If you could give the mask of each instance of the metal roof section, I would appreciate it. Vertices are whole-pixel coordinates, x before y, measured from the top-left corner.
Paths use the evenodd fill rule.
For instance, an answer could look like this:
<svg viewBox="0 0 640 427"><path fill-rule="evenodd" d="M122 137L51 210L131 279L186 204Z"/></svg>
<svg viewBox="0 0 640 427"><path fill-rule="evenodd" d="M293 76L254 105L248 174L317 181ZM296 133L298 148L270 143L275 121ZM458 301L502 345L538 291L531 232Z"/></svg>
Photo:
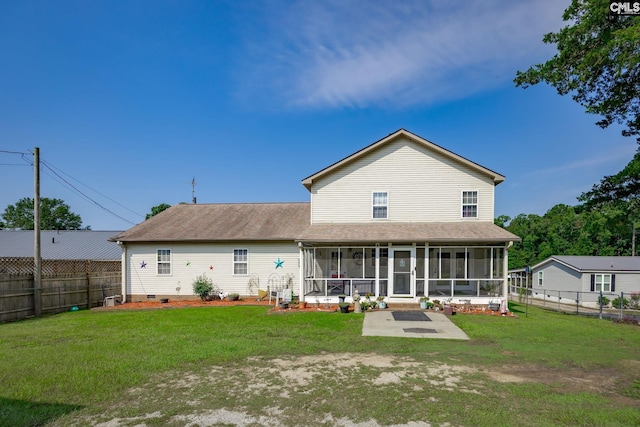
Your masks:
<svg viewBox="0 0 640 427"><path fill-rule="evenodd" d="M114 242L108 240L122 231L69 230L42 230L41 235L41 258L48 260L91 260L95 261L116 260L121 260L122 249ZM0 230L0 257L34 257L34 230Z"/></svg>
<svg viewBox="0 0 640 427"><path fill-rule="evenodd" d="M404 137L437 153L447 157L490 177L496 186L505 180L505 176L499 174L472 161L454 153L444 148L410 132L404 129L401 129L389 135L329 166L302 180L302 183L309 191L314 181L374 151L393 140Z"/></svg>
<svg viewBox="0 0 640 427"><path fill-rule="evenodd" d="M532 269L536 269L550 262L555 261L568 267L578 272L603 272L607 271L614 272L640 272L640 257L624 256L553 256L533 266Z"/></svg>

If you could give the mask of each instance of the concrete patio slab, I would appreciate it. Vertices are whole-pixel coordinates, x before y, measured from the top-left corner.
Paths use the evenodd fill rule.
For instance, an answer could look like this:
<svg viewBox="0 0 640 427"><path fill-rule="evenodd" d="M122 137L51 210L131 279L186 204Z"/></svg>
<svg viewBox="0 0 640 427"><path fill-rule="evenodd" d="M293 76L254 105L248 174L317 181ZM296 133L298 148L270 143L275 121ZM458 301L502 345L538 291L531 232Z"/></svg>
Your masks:
<svg viewBox="0 0 640 427"><path fill-rule="evenodd" d="M429 312L426 316L431 321L399 320L395 320L393 314L393 310L365 311L362 336L382 336L416 338L448 339L461 340L469 340L469 337L459 328L444 314L433 312Z"/></svg>

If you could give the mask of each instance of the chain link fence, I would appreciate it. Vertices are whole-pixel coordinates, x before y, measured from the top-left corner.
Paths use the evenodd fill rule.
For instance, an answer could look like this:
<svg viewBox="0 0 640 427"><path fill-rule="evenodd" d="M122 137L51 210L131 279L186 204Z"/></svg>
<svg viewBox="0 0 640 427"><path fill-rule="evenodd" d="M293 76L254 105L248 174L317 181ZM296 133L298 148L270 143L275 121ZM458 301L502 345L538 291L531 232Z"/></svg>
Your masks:
<svg viewBox="0 0 640 427"><path fill-rule="evenodd" d="M640 322L640 292L616 292L591 292L544 289L544 291L535 290L523 286L511 285L509 295L509 300L523 304L528 304L554 311L570 313L592 317L612 319L623 319L630 315Z"/></svg>

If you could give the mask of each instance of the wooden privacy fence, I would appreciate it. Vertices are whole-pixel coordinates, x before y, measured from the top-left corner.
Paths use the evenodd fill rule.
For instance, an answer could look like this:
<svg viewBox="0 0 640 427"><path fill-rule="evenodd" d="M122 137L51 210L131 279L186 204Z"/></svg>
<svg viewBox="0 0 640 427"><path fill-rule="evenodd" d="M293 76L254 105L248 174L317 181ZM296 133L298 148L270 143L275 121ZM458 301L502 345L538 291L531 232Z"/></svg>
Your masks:
<svg viewBox="0 0 640 427"><path fill-rule="evenodd" d="M105 298L121 294L121 279L120 262L108 261L52 261L48 260L43 262L42 288L40 294L40 305L42 314L51 314L69 311L72 307L89 308L103 305ZM33 259L30 264L22 259L5 259L0 259L0 322L5 322L19 320L35 316Z"/></svg>

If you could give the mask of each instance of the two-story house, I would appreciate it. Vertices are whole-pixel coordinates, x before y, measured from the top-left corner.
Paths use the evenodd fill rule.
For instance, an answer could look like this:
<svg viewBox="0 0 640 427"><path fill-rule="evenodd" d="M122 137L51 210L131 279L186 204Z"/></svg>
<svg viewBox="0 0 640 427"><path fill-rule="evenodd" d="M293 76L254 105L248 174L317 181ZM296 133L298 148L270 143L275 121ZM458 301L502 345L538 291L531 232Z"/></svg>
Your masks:
<svg viewBox="0 0 640 427"><path fill-rule="evenodd" d="M305 301L337 301L339 294L351 296L357 288L360 294L383 295L391 301L411 301L425 295L435 299L469 300L479 304L507 296L507 255L509 246L520 238L493 224L495 186L505 180L503 176L402 129L304 179L301 183L310 191L310 203L280 203L176 205L112 239L123 246L123 292L128 298L181 296L192 295L192 283L197 275L205 274L224 291L247 295L255 290L249 282L262 289L289 286Z"/></svg>

